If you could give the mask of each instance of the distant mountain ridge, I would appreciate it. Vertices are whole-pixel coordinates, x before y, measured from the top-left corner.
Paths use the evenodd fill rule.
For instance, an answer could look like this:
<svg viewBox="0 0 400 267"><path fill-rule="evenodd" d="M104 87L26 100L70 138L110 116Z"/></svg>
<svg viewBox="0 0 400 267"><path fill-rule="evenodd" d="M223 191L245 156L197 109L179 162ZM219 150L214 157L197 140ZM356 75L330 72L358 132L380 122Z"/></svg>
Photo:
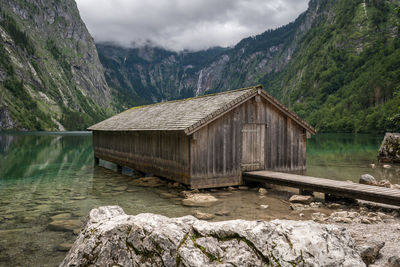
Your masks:
<svg viewBox="0 0 400 267"><path fill-rule="evenodd" d="M0 130L12 129L17 130L48 130L83 129L87 126L107 117L115 112L113 93L107 85L94 42L80 16L74 0L53 1L47 0L38 1L28 0L19 1L13 0L2 0L0 6Z"/></svg>
<svg viewBox="0 0 400 267"><path fill-rule="evenodd" d="M399 1L369 0L344 1L311 0L308 9L293 22L274 30L269 30L254 37L245 38L232 48L213 48L203 51L178 53L155 47L123 48L110 44L96 44L102 64L105 68L105 74L108 85L118 91L121 99L135 99L137 103L125 101L123 106L188 97L262 83L268 91L321 131L350 132L400 131L400 51L399 30L400 20Z"/></svg>
<svg viewBox="0 0 400 267"><path fill-rule="evenodd" d="M109 44L95 44L80 16L74 0L57 1L43 0L2 0L0 4L0 130L80 130L132 106L217 92L260 84L269 92L321 132L369 132L400 131L400 0L310 0L308 9L293 22L274 30L269 30L257 36L245 38L232 48L217 47L195 52L185 51L177 53L156 47L124 48Z"/></svg>

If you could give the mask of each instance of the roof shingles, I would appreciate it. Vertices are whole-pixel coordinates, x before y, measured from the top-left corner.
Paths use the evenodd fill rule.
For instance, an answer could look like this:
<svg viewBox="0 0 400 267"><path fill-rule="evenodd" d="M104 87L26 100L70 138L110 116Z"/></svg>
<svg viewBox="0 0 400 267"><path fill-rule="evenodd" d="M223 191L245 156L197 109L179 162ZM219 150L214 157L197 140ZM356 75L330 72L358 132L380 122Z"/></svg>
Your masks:
<svg viewBox="0 0 400 267"><path fill-rule="evenodd" d="M101 131L128 131L151 130L183 130L188 133L199 127L240 102L257 93L258 89L263 88L260 86L238 89L217 94L209 95L173 101L163 102L139 107L135 107L107 119L88 128L88 130ZM299 118L293 113L287 110L284 106L274 99L270 95L266 94L270 100L276 101L280 109L283 109L300 120L299 123L303 125L312 132L316 132L313 128Z"/></svg>
<svg viewBox="0 0 400 267"><path fill-rule="evenodd" d="M173 101L163 102L155 104L132 108L94 125L88 128L90 130L118 131L153 130L184 130L192 126L211 115L215 112L226 106L231 102L254 91L254 87L231 91L222 93Z"/></svg>

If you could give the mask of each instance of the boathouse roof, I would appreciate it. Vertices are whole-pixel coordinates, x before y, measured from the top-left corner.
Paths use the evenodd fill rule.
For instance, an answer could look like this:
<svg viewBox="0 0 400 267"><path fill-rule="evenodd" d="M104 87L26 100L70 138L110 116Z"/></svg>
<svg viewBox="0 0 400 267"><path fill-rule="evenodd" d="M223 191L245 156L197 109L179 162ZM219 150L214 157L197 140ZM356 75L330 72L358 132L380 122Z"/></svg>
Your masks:
<svg viewBox="0 0 400 267"><path fill-rule="evenodd" d="M183 131L188 135L192 133L228 112L258 94L264 97L270 103L299 124L309 132L315 134L316 132L314 128L288 109L269 94L262 89L264 88L261 85L213 94L179 100L163 102L142 106L134 107L87 128L93 131L141 131L148 130Z"/></svg>

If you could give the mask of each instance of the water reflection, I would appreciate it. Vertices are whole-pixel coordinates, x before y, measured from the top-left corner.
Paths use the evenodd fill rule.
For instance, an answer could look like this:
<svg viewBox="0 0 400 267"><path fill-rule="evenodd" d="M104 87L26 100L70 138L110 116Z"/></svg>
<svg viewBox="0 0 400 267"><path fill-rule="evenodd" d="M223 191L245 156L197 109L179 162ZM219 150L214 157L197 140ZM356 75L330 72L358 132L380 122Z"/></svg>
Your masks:
<svg viewBox="0 0 400 267"><path fill-rule="evenodd" d="M221 190L213 192L221 201L211 208L189 208L181 205L180 189L164 187L154 188L138 187L134 180L137 174L130 169L123 169L123 174L117 173L114 165L101 161L104 167L93 167L92 136L88 133L0 133L0 266L55 266L61 262L66 253L66 247L76 239L76 229L56 231L48 226L54 221L69 220L75 222L83 221L91 209L103 205L119 205L129 214L149 212L175 217L190 214L196 209L211 213L225 212L226 216L214 218L220 220L240 218L247 219L296 218L290 211L285 195L259 197L256 191L240 191L228 192ZM394 182L400 183L397 166L389 170L380 168L372 169L368 164L376 162L376 152L382 137L367 135L363 136L341 135L318 135L309 140L307 166L309 175L345 180L350 179L355 180L363 173L370 173L379 178L389 178ZM260 205L269 205L268 209L259 210Z"/></svg>
<svg viewBox="0 0 400 267"><path fill-rule="evenodd" d="M377 152L383 139L383 135L359 134L317 134L307 141L307 175L340 180L350 180L358 183L359 176L366 173L372 174L378 180L387 179L394 183L400 184L400 166L397 164L393 165L388 169L383 168L383 164L378 164L377 156ZM375 168L371 168L371 164L375 164Z"/></svg>

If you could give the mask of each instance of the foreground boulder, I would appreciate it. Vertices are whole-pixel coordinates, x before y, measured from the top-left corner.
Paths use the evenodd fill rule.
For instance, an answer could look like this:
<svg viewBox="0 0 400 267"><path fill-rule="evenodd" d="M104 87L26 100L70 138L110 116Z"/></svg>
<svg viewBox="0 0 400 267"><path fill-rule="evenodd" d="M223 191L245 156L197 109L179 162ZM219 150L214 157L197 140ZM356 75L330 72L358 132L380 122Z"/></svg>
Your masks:
<svg viewBox="0 0 400 267"><path fill-rule="evenodd" d="M60 266L191 266L291 266L295 265L312 266L365 266L350 235L341 227L320 224L308 221L298 221L276 220L270 222L237 220L218 222L209 222L198 220L191 216L187 216L179 218L169 218L159 215L145 213L134 216L128 215L118 206L107 206L92 210L85 227Z"/></svg>
<svg viewBox="0 0 400 267"><path fill-rule="evenodd" d="M396 162L400 163L400 133L386 133L379 150L378 154L378 158L380 162Z"/></svg>
<svg viewBox="0 0 400 267"><path fill-rule="evenodd" d="M359 183L361 184L372 185L376 185L378 184L376 180L372 175L368 174L364 174L360 176Z"/></svg>

